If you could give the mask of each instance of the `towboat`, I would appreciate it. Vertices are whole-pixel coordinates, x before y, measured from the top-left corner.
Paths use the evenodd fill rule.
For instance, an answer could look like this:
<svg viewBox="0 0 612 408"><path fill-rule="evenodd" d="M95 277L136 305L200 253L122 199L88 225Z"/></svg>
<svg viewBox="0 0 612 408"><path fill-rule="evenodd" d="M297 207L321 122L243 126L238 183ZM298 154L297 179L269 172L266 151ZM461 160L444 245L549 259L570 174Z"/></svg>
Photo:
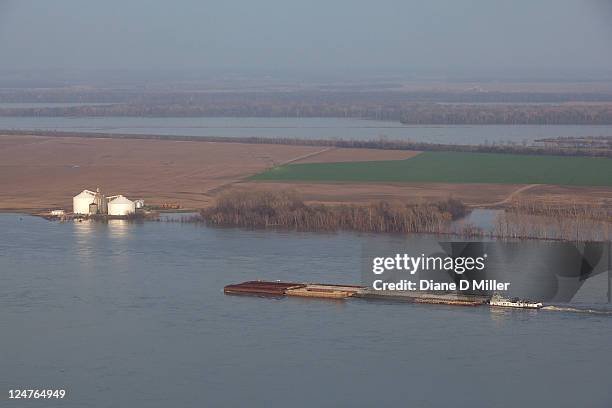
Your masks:
<svg viewBox="0 0 612 408"><path fill-rule="evenodd" d="M494 294L491 298L489 302L490 306L501 307L517 308L536 309L542 308L543 304L540 302L535 302L524 300L517 298L505 298L498 294Z"/></svg>

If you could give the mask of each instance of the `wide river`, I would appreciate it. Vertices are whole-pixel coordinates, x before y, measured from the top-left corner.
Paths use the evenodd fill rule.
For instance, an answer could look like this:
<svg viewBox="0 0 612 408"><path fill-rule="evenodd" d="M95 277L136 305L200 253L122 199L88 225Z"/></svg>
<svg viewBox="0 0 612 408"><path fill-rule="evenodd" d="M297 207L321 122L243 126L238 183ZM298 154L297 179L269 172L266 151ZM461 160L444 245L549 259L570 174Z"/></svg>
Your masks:
<svg viewBox="0 0 612 408"><path fill-rule="evenodd" d="M612 407L612 316L593 314L424 305L362 300L332 301L225 296L222 291L224 285L252 279L264 279L356 283L360 280L359 256L362 248L376 242L401 243L406 237L394 235L305 233L206 228L198 225L174 223L56 223L24 215L0 214L0 387L2 406L115 407L321 406L492 407ZM62 401L8 401L8 388L67 388L69 397ZM597 280L590 289L605 298L605 281Z"/></svg>
<svg viewBox="0 0 612 408"><path fill-rule="evenodd" d="M64 117L0 117L0 129L25 130L51 130L71 132L92 132L128 134L174 135L220 137L258 137L281 138L369 140L381 139L450 144L496 144L512 142L517 144L530 143L539 138L553 137L600 136L612 136L612 126L594 126L578 125L574 126L490 125L470 126L403 125L399 123L370 120L329 118L154 118L132 117L80 117L76 118Z"/></svg>

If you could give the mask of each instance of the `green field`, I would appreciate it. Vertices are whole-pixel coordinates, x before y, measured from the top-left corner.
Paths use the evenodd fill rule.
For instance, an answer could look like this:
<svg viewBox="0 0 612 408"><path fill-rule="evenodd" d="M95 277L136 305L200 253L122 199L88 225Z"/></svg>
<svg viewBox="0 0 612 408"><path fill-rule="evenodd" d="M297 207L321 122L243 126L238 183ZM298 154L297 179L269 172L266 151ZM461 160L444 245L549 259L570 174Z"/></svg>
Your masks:
<svg viewBox="0 0 612 408"><path fill-rule="evenodd" d="M329 182L337 181L356 182L426 182L471 183L527 184L579 185L590 186L612 186L612 159L608 158L504 154L449 152L424 152L412 158L404 160L359 162L293 164L274 168L252 177L251 180L302 181Z"/></svg>

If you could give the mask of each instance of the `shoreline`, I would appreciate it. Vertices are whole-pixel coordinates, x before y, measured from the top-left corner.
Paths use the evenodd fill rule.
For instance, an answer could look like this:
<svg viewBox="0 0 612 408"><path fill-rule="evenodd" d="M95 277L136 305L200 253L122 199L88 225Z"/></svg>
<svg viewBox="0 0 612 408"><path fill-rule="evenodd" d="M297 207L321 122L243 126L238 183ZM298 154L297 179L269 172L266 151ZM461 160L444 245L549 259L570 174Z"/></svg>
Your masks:
<svg viewBox="0 0 612 408"><path fill-rule="evenodd" d="M597 187L507 184L408 182L279 182L251 181L250 176L287 163L335 163L345 161L370 161L401 160L419 155L419 151L309 146L233 142L182 141L139 138L120 138L86 136L76 137L25 135L20 132L20 136L0 135L0 212L33 215L56 209L71 210L73 196L85 188L100 188L105 192L144 200L147 206L162 213L193 213L214 206L221 194L229 190L250 193L258 191L299 193L303 202L310 206L369 206L373 203L386 202L393 206L404 205L435 204L452 198L462 202L467 208L508 209L516 199L529 203L540 202L552 206L570 204L578 207L597 206L607 208L612 192L609 187ZM521 237L528 234L518 229L511 234Z"/></svg>
<svg viewBox="0 0 612 408"><path fill-rule="evenodd" d="M433 235L442 237L446 237L466 239L474 239L478 238L487 239L503 239L525 241L571 242L571 241L559 238L522 237L508 238L497 237L492 235L464 235L454 232L430 232L426 231L410 232L367 231L345 230L302 230L293 228L273 227L248 227L237 225L210 225L204 222L196 222L177 220L166 220L146 218L132 218L119 216L105 219L96 219L88 217L62 220L58 217L51 218L45 216L40 213L35 213L8 211L0 210L0 214L7 214L17 216L28 216L40 218L50 222L63 222L80 220L81 221L103 222L111 220L118 220L146 222L163 222L187 224L197 224L206 228L221 229L233 229L253 231L288 232L320 234L341 233L397 235Z"/></svg>

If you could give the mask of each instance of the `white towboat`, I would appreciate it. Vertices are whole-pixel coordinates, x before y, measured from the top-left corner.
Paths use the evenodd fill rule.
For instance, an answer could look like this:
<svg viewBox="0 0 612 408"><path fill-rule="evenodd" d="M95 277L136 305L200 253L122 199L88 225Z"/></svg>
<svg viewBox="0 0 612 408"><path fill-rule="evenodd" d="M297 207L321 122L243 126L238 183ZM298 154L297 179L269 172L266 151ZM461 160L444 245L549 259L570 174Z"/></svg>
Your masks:
<svg viewBox="0 0 612 408"><path fill-rule="evenodd" d="M543 304L540 302L533 302L516 298L510 298L512 299L505 298L498 294L494 294L491 298L489 302L490 306L501 307L520 308L535 309L543 308Z"/></svg>

